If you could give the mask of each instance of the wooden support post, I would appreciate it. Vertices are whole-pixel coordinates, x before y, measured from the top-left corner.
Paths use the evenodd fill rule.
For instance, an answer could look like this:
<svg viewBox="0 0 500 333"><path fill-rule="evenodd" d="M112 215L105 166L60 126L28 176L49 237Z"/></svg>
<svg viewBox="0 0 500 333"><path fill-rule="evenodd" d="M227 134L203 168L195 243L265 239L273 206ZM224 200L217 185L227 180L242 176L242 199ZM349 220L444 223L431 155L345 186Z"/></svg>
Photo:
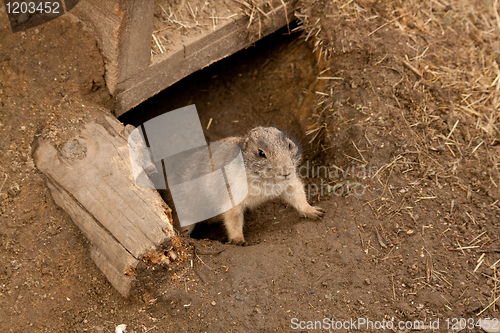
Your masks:
<svg viewBox="0 0 500 333"><path fill-rule="evenodd" d="M117 84L143 71L149 66L151 57L151 42L153 26L154 0L112 0L108 1L92 0L81 1L71 13L83 21L91 27L104 57L106 68L106 83L111 94L115 96Z"/></svg>

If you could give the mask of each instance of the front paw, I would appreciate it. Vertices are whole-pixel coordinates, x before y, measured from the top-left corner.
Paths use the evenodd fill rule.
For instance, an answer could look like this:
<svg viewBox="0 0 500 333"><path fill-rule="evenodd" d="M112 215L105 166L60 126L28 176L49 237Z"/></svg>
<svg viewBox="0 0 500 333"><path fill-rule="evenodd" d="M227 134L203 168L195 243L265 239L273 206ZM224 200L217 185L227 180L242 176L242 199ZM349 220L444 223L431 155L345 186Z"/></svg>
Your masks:
<svg viewBox="0 0 500 333"><path fill-rule="evenodd" d="M230 244L231 244L239 246L246 246L249 245L245 242L247 241L242 240L236 241L238 240L232 240L227 243Z"/></svg>
<svg viewBox="0 0 500 333"><path fill-rule="evenodd" d="M325 213L325 211L323 208L316 206L312 206L308 205L310 206L302 213L303 217L317 219L321 218Z"/></svg>

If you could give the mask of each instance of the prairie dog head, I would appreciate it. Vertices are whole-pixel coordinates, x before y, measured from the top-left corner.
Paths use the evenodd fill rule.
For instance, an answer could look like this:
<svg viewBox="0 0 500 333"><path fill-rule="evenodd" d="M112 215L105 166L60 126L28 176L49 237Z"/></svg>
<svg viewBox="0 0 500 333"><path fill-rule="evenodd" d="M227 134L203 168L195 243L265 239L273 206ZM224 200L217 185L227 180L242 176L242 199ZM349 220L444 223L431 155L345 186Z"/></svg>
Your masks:
<svg viewBox="0 0 500 333"><path fill-rule="evenodd" d="M274 127L258 127L251 130L245 138L243 144L242 151L248 173L267 179L274 181L282 181L295 176L296 172L296 168L300 161L301 157L299 147L286 134Z"/></svg>

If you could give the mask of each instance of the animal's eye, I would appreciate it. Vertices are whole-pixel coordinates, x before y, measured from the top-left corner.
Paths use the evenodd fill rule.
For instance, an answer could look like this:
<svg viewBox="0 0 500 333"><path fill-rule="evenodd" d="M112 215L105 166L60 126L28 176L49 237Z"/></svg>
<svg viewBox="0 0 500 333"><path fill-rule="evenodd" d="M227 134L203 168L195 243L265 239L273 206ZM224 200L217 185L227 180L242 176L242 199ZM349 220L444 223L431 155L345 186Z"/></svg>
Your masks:
<svg viewBox="0 0 500 333"><path fill-rule="evenodd" d="M290 142L289 144L289 148L291 151L292 147L292 144Z"/></svg>
<svg viewBox="0 0 500 333"><path fill-rule="evenodd" d="M258 150L259 156L260 156L264 158L266 158L266 155L264 151L260 149Z"/></svg>

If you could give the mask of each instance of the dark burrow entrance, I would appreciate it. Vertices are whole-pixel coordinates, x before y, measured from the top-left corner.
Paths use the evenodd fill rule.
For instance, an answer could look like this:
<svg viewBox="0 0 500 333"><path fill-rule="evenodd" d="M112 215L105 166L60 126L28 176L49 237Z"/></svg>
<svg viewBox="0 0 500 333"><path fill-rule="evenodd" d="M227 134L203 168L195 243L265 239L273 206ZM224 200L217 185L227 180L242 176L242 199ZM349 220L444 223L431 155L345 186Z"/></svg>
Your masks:
<svg viewBox="0 0 500 333"><path fill-rule="evenodd" d="M229 136L240 136L257 126L274 126L284 131L298 142L304 150L304 155L307 159L310 148L305 134L308 120L312 110L315 96L314 86L318 72L317 62L307 42L302 38L300 32L289 34L286 27L261 40L250 47L192 74L131 110L119 118L123 123L138 126L146 121L169 111L192 104L196 105L207 142L213 142ZM261 235L270 228L275 231L280 224L275 223L276 217L290 214L290 218L300 218L294 209L279 202L271 202L245 214L245 236L250 244L262 241ZM223 241L227 238L222 224L207 224L200 223L192 234L193 238L206 238Z"/></svg>

